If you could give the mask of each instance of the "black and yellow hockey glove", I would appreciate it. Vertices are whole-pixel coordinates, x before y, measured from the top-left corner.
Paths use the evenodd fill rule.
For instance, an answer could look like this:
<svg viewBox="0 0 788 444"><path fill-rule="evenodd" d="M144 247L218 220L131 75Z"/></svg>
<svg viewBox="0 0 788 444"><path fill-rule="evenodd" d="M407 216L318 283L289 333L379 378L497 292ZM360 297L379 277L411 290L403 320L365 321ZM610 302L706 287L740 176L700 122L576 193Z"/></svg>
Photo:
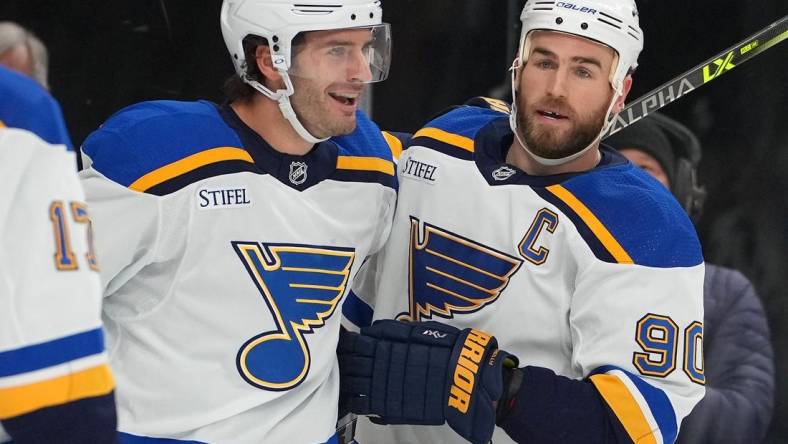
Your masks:
<svg viewBox="0 0 788 444"><path fill-rule="evenodd" d="M380 424L440 425L447 423L460 435L472 443L486 444L490 441L495 427L496 413L495 403L500 399L503 391L504 367L517 367L517 358L497 348L497 340L489 334L473 329L459 330L453 327L435 322L408 323L384 319L362 329L360 334L343 331L338 349L341 376L340 393L341 406L356 414L372 416L371 421Z"/></svg>

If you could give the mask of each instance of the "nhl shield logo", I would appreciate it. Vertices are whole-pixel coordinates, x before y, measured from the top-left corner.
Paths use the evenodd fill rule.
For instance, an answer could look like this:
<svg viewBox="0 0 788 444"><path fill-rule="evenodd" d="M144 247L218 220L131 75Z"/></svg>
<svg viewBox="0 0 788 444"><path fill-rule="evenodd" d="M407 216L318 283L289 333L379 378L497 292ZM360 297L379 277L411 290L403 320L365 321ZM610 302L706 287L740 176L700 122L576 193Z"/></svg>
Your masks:
<svg viewBox="0 0 788 444"><path fill-rule="evenodd" d="M492 174L493 179L497 181L504 181L516 174L516 170L510 167L506 166L502 166L494 171Z"/></svg>
<svg viewBox="0 0 788 444"><path fill-rule="evenodd" d="M307 179L307 173L308 165L303 162L291 162L290 166L289 179L292 184L297 186L303 184Z"/></svg>

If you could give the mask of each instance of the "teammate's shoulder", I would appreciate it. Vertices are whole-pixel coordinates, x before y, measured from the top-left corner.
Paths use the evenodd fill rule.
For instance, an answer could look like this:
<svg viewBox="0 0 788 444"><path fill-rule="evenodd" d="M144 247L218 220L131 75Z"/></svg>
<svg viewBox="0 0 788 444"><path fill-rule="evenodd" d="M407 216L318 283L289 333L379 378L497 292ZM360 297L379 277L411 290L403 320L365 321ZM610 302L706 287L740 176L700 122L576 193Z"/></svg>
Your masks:
<svg viewBox="0 0 788 444"><path fill-rule="evenodd" d="M22 162L36 162L40 159L55 158L73 158L73 153L69 154L66 147L61 144L51 144L44 140L38 135L29 130L17 128L0 128L0 152L4 161L5 166L13 166L8 164L14 164L18 165ZM72 166L76 169L76 163Z"/></svg>
<svg viewBox="0 0 788 444"><path fill-rule="evenodd" d="M3 98L2 103L13 106L13 110L4 106L0 106L0 120L5 120L9 119L9 114L15 110L19 112L28 112L42 101L47 101L52 100L48 93L32 79L22 74L0 66L0 92Z"/></svg>
<svg viewBox="0 0 788 444"><path fill-rule="evenodd" d="M367 182L375 182L396 189L397 185L395 164L402 150L401 141L391 133L385 133L361 111L356 111L356 127L350 135L332 137L331 141L337 146L337 161L335 179L341 180Z"/></svg>
<svg viewBox="0 0 788 444"><path fill-rule="evenodd" d="M639 265L661 268L696 266L703 262L702 252L695 228L686 213L668 190L647 173L625 161L597 168L586 174L576 175L558 184L547 187L539 192L542 197L559 207L572 221L597 258L607 262Z"/></svg>
<svg viewBox="0 0 788 444"><path fill-rule="evenodd" d="M446 109L414 134L409 146L420 146L439 151L450 156L468 160L472 160L475 149L476 137L482 129L491 123L503 119L508 119L509 108L504 102L493 99L479 97L470 100L463 105Z"/></svg>
<svg viewBox="0 0 788 444"><path fill-rule="evenodd" d="M219 123L223 123L217 107L214 103L206 101L182 101L158 100L138 103L128 106L115 113L96 131L97 133L110 131L120 133L127 137L135 137L143 140L157 138L163 135L170 135L174 131L188 129L201 132L212 132ZM180 134L179 137L188 136L188 134ZM208 128L202 129L208 123Z"/></svg>
<svg viewBox="0 0 788 444"><path fill-rule="evenodd" d="M363 157L375 157L388 160L392 160L392 151L387 140L378 125L371 120L365 113L360 110L356 112L356 126L353 132L348 135L332 137L331 140L339 147L339 155Z"/></svg>
<svg viewBox="0 0 788 444"><path fill-rule="evenodd" d="M49 143L62 144L71 149L72 145L68 135L60 106L54 98L38 83L29 77L0 66L0 127L22 128L33 132Z"/></svg>
<svg viewBox="0 0 788 444"><path fill-rule="evenodd" d="M224 120L216 104L205 101L188 102L172 101L152 101L132 105L114 114L85 140L82 150L94 169L116 183L140 191L147 191L145 177L160 170L177 166L179 162L210 163L226 160L241 160L251 163L251 158L245 150L239 136Z"/></svg>
<svg viewBox="0 0 788 444"><path fill-rule="evenodd" d="M56 144L50 144L31 131L14 128L1 128L0 133L0 174L3 178L7 188L12 189L17 184L24 182L34 182L41 179L50 180L68 174L76 175L76 164L73 152L69 152L64 145Z"/></svg>

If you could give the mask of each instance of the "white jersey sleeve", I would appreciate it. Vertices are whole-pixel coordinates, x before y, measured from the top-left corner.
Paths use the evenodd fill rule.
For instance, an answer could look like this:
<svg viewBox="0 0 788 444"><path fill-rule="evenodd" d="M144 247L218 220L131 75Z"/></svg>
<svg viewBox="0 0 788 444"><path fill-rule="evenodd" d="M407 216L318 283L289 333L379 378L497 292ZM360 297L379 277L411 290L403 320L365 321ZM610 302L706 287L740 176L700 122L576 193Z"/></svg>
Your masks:
<svg viewBox="0 0 788 444"><path fill-rule="evenodd" d="M136 192L107 179L94 169L90 168L79 173L83 186L90 197L92 212L97 220L113 219L112 225L98 224L95 228L97 250L103 252L101 279L105 297L111 296L141 269L155 260L158 242L161 238L162 225L161 216L161 203L159 197ZM124 217L112 217L121 213Z"/></svg>
<svg viewBox="0 0 788 444"><path fill-rule="evenodd" d="M101 300L96 258L90 240L90 224L82 190L76 176L74 156L61 146L50 146L28 131L13 129L0 129L0 176L4 179L3 197L0 201L0 235L2 242L0 253L0 418L11 432L10 423L44 408L61 407L83 400L112 394L114 384L107 362L100 316Z"/></svg>

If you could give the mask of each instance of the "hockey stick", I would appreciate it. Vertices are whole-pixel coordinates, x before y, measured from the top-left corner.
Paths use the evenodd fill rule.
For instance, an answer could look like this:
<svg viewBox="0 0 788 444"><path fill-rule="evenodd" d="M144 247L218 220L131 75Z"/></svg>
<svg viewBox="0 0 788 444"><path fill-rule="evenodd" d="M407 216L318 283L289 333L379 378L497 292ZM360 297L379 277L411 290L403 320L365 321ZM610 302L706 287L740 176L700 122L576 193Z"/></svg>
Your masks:
<svg viewBox="0 0 788 444"><path fill-rule="evenodd" d="M711 81L741 64L751 59L788 38L788 15L753 35L720 53L708 60L660 86L626 106L619 114L605 137L611 135L636 122L651 113L658 110Z"/></svg>

